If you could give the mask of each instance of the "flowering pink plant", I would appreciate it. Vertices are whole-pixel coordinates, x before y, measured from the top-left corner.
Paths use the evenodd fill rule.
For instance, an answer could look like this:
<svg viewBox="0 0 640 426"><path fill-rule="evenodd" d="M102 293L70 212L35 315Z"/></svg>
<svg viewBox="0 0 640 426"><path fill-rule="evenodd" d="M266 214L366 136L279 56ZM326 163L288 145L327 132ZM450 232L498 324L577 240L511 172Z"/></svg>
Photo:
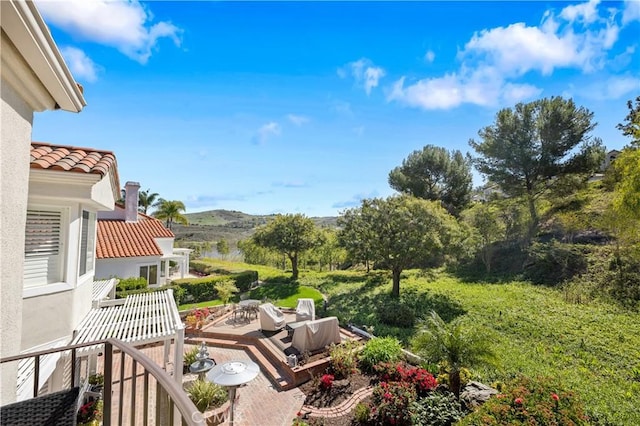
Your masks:
<svg viewBox="0 0 640 426"><path fill-rule="evenodd" d="M332 386L335 378L334 375L328 374L324 374L321 379L321 387L325 390L330 390Z"/></svg>

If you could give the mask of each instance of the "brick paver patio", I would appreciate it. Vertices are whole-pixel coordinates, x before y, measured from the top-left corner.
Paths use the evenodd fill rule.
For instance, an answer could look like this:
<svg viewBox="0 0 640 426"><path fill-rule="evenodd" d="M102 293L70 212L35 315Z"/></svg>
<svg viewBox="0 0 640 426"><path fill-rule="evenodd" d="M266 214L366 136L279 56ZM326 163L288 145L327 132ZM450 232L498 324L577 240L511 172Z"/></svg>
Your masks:
<svg viewBox="0 0 640 426"><path fill-rule="evenodd" d="M234 424L238 426L289 426L296 415L302 408L304 400L304 394L296 388L286 391L277 391L267 377L261 372L255 379L237 390L238 399L236 403ZM213 347L209 347L209 355L218 363L222 363L232 360L251 360L244 350ZM164 350L162 345L158 345L141 349L145 354L161 366ZM143 407L143 388L139 370L139 379L136 384L136 407ZM119 403L119 385L114 383L113 402L113 414L117 416ZM129 408L131 397L131 387L127 385L124 388L124 406ZM129 409L124 408L122 424L130 424ZM136 424L142 424L142 410L136 409ZM130 381L132 371L128 367L125 374L125 381ZM114 357L114 372L119 370L118 357ZM194 345L185 344L185 350L190 349ZM173 370L173 365L167 366L170 374ZM151 417L153 417L153 406L150 410ZM155 388L150 388L150 392L155 392ZM173 359L172 353L169 359Z"/></svg>

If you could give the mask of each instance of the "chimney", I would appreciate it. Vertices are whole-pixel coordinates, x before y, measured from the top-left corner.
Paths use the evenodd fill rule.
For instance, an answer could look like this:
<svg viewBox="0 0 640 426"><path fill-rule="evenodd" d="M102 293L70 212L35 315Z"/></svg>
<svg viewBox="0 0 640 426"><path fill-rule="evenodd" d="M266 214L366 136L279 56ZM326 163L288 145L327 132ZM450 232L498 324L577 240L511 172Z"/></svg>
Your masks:
<svg viewBox="0 0 640 426"><path fill-rule="evenodd" d="M140 186L139 182L134 182L128 181L125 185L125 222L137 222L138 216L138 206L139 196L138 194Z"/></svg>

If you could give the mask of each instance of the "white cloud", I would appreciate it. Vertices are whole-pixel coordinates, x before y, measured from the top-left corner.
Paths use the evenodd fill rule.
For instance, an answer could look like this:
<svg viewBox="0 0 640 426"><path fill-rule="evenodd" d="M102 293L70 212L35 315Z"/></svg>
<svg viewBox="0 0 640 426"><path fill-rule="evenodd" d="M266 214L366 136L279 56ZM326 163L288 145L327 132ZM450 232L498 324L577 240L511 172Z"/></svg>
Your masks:
<svg viewBox="0 0 640 426"><path fill-rule="evenodd" d="M95 82L97 79L97 65L80 49L68 46L60 49L63 56L72 73L76 79L84 80L90 82Z"/></svg>
<svg viewBox="0 0 640 426"><path fill-rule="evenodd" d="M370 94L372 89L378 86L380 79L387 74L383 68L375 66L372 61L366 58L362 58L353 62L351 62L336 71L341 78L346 78L350 73L355 80L357 85L363 87L368 96Z"/></svg>
<svg viewBox="0 0 640 426"><path fill-rule="evenodd" d="M584 90L580 93L585 97L600 100L618 99L622 98L626 95L636 95L640 89L640 78L635 76L626 75L624 76L613 76L603 82L602 81L584 88Z"/></svg>
<svg viewBox="0 0 640 426"><path fill-rule="evenodd" d="M626 25L631 22L636 21L640 21L640 1L636 0L625 0L622 20L622 24Z"/></svg>
<svg viewBox="0 0 640 426"><path fill-rule="evenodd" d="M271 136L277 136L281 134L281 130L280 125L276 122L269 122L260 127L257 131L253 138L253 142L256 144L261 145L265 144Z"/></svg>
<svg viewBox="0 0 640 426"><path fill-rule="evenodd" d="M311 120L309 118L305 116L292 114L287 114L287 119L292 123L297 126L301 126L307 123Z"/></svg>
<svg viewBox="0 0 640 426"><path fill-rule="evenodd" d="M435 54L432 50L428 50L425 55L424 58L424 59L427 63L431 63L433 62L435 58Z"/></svg>
<svg viewBox="0 0 640 426"><path fill-rule="evenodd" d="M565 7L557 14L551 11L545 13L539 26L528 26L523 23L515 23L508 26L482 30L474 34L458 54L459 69L440 76L408 81L404 77L396 81L387 93L388 100L423 109L448 109L467 103L485 106L498 106L527 100L542 94L542 89L517 81L530 72L538 72L545 76L551 75L556 69L565 68L580 69L584 74L612 66L607 54L617 41L620 29L618 15L615 9L598 10L599 0Z"/></svg>
<svg viewBox="0 0 640 426"><path fill-rule="evenodd" d="M166 37L172 39L176 46L180 45L180 29L169 22L163 21L151 25L152 14L136 0L122 1L96 0L69 0L63 1L37 0L39 9L48 22L70 33L75 37L117 48L121 52L127 56L143 64L147 62L156 46L159 39Z"/></svg>
<svg viewBox="0 0 640 426"><path fill-rule="evenodd" d="M581 20L586 23L590 23L595 21L598 16L597 7L601 0L591 0L587 2L575 5L568 6L561 11L560 16L564 19L570 22Z"/></svg>
<svg viewBox="0 0 640 426"><path fill-rule="evenodd" d="M500 79L491 79L489 70L481 69L466 75L448 74L443 77L423 79L405 87L404 83L405 77L397 80L387 98L390 101L394 100L408 106L429 110L454 108L464 103L469 103L484 106L496 106L515 103L533 98L541 93L541 89L531 85L525 84L507 83Z"/></svg>
<svg viewBox="0 0 640 426"><path fill-rule="evenodd" d="M346 116L350 117L354 115L353 111L349 102L344 101L340 100L337 100L332 102L331 106L331 110L337 113L337 114Z"/></svg>

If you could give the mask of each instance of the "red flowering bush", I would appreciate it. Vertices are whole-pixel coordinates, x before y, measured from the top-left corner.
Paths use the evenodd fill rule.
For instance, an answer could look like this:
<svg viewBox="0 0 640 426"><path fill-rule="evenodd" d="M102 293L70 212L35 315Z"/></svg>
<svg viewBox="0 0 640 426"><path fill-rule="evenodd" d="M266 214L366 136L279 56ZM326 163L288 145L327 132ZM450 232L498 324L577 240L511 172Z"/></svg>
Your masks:
<svg viewBox="0 0 640 426"><path fill-rule="evenodd" d="M584 407L574 393L563 389L559 384L551 379L543 378L530 379L525 377L521 377L506 386L506 391L491 399L461 421L460 425L527 425L531 424L550 425L589 425L589 420L584 411Z"/></svg>
<svg viewBox="0 0 640 426"><path fill-rule="evenodd" d="M403 382L383 382L378 383L380 384L374 388L372 399L374 404L370 411L373 419L376 424L387 425L403 425L411 423L411 418L409 410L410 405L417 400L417 394L415 388L411 383Z"/></svg>
<svg viewBox="0 0 640 426"><path fill-rule="evenodd" d="M332 386L335 379L334 375L328 374L324 374L321 379L320 384L320 385L323 390L327 390L331 389Z"/></svg>
<svg viewBox="0 0 640 426"><path fill-rule="evenodd" d="M374 370L383 381L398 381L410 383L414 386L419 396L424 396L431 390L437 386L437 381L432 374L425 369L413 366L408 366L403 363L380 363L374 366Z"/></svg>
<svg viewBox="0 0 640 426"><path fill-rule="evenodd" d="M79 410L77 414L77 424L81 425L84 424L88 424L95 420L101 420L102 416L102 409L103 405L102 400L97 399L93 399L82 405Z"/></svg>
<svg viewBox="0 0 640 426"><path fill-rule="evenodd" d="M191 314L196 317L198 321L204 321L210 314L210 312L208 308L198 308Z"/></svg>

